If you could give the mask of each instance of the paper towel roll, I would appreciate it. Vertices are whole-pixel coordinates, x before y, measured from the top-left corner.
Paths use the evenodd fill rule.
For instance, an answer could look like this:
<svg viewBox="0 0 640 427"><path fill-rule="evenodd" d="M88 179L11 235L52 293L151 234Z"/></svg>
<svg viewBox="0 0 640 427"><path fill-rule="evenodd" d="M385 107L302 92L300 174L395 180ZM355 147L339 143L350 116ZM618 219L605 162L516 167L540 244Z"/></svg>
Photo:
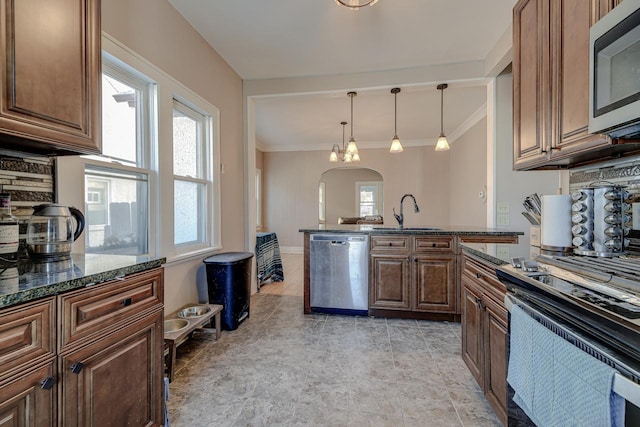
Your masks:
<svg viewBox="0 0 640 427"><path fill-rule="evenodd" d="M561 249L572 247L571 218L571 195L542 195L541 220L541 247L544 249L555 250L555 248Z"/></svg>

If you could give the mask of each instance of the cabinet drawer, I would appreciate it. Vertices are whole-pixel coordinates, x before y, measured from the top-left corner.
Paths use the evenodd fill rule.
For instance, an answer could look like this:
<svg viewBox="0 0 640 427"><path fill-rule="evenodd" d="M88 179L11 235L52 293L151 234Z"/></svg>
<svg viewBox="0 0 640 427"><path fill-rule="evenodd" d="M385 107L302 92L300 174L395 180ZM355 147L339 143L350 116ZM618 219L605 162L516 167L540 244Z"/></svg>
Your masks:
<svg viewBox="0 0 640 427"><path fill-rule="evenodd" d="M66 294L60 296L59 308L62 318L58 344L60 349L83 338L130 322L138 314L156 306L161 306L163 302L162 287L163 271L161 268L130 276L122 280L115 280L92 288Z"/></svg>
<svg viewBox="0 0 640 427"><path fill-rule="evenodd" d="M506 294L506 286L498 280L494 269L466 256L463 275L469 276L469 279L481 286L485 294L489 296L501 304L503 304L504 298Z"/></svg>
<svg viewBox="0 0 640 427"><path fill-rule="evenodd" d="M423 237L413 237L413 252L416 253L424 252L441 251L454 251L454 239L451 237L446 237L427 236Z"/></svg>
<svg viewBox="0 0 640 427"><path fill-rule="evenodd" d="M55 356L55 346L53 325L55 320L54 299L50 298L38 302L25 304L0 311L0 377L16 368L29 363Z"/></svg>
<svg viewBox="0 0 640 427"><path fill-rule="evenodd" d="M371 237L371 251L384 252L410 252L410 236L399 236L375 235Z"/></svg>

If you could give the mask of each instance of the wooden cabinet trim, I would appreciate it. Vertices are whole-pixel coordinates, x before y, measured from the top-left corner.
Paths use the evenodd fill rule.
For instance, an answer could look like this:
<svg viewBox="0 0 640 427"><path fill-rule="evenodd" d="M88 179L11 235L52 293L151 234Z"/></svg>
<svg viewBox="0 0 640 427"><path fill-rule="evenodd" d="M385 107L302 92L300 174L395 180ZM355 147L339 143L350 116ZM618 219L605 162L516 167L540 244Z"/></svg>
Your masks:
<svg viewBox="0 0 640 427"><path fill-rule="evenodd" d="M104 407L111 407L112 421L119 425L162 425L162 378L163 370L162 309L139 321L59 358L59 375L64 384L61 394L60 420L62 425L95 425L96 418L104 416ZM71 372L71 366L79 362L83 364L78 373ZM116 378L112 376L111 371L119 373ZM114 396L118 396L117 402L112 400Z"/></svg>
<svg viewBox="0 0 640 427"><path fill-rule="evenodd" d="M404 236L372 235L370 239L371 245L370 251L375 252L387 252L391 251L396 252L410 252L410 236Z"/></svg>
<svg viewBox="0 0 640 427"><path fill-rule="evenodd" d="M412 253L431 252L436 251L440 252L445 251L450 251L450 252L455 250L455 237L441 237L431 236L425 237L421 236L417 236L413 238Z"/></svg>
<svg viewBox="0 0 640 427"><path fill-rule="evenodd" d="M41 387L41 382L48 377L56 378L55 358L46 363L28 368L18 376L13 377L5 381L0 381L0 413L2 417L1 424L8 426L56 426L56 413L57 389L55 385L48 390Z"/></svg>
<svg viewBox="0 0 640 427"><path fill-rule="evenodd" d="M59 339L59 351L66 351L68 346L78 343L81 339L88 338L96 334L104 334L106 330L116 327L121 324L134 320L136 315L163 305L162 285L163 273L162 267L129 276L123 281L113 281L91 288L65 294L59 297L59 308L61 315Z"/></svg>
<svg viewBox="0 0 640 427"><path fill-rule="evenodd" d="M21 151L45 154L99 154L101 150L101 4L100 0L69 0L65 3L57 0L55 8L63 10L49 26L40 26L34 31L34 15L47 13L36 0L24 0L17 2L2 0L0 4L2 11L2 21L7 24L0 40L2 47L0 57L0 136L5 145Z"/></svg>
<svg viewBox="0 0 640 427"><path fill-rule="evenodd" d="M39 301L16 307L5 309L0 312L0 377L17 369L23 369L26 364L30 364L53 357L55 353L54 329L55 317L54 298L48 298L45 300Z"/></svg>

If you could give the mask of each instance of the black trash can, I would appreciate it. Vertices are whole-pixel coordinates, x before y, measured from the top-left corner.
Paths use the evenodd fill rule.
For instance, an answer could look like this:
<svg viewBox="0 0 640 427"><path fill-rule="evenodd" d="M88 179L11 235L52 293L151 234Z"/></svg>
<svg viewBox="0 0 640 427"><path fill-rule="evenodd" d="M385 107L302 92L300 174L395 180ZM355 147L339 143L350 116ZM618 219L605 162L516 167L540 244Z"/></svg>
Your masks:
<svg viewBox="0 0 640 427"><path fill-rule="evenodd" d="M249 316L250 305L251 267L251 260L254 254L247 252L228 252L214 255L205 259L208 291L209 303L214 304L220 304L224 307L221 313L221 325L223 330L236 330L240 322Z"/></svg>

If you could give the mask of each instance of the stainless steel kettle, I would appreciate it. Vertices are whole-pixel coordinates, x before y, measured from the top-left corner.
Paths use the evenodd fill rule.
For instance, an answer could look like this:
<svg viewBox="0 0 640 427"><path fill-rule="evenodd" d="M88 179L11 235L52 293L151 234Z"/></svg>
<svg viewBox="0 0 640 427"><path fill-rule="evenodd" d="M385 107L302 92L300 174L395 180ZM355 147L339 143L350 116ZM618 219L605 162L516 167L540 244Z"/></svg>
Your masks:
<svg viewBox="0 0 640 427"><path fill-rule="evenodd" d="M53 204L36 205L32 215L28 222L26 242L28 253L33 258L42 261L56 261L70 258L73 243L81 234L84 229L85 221L84 215L76 208ZM76 224L74 228L74 218Z"/></svg>

